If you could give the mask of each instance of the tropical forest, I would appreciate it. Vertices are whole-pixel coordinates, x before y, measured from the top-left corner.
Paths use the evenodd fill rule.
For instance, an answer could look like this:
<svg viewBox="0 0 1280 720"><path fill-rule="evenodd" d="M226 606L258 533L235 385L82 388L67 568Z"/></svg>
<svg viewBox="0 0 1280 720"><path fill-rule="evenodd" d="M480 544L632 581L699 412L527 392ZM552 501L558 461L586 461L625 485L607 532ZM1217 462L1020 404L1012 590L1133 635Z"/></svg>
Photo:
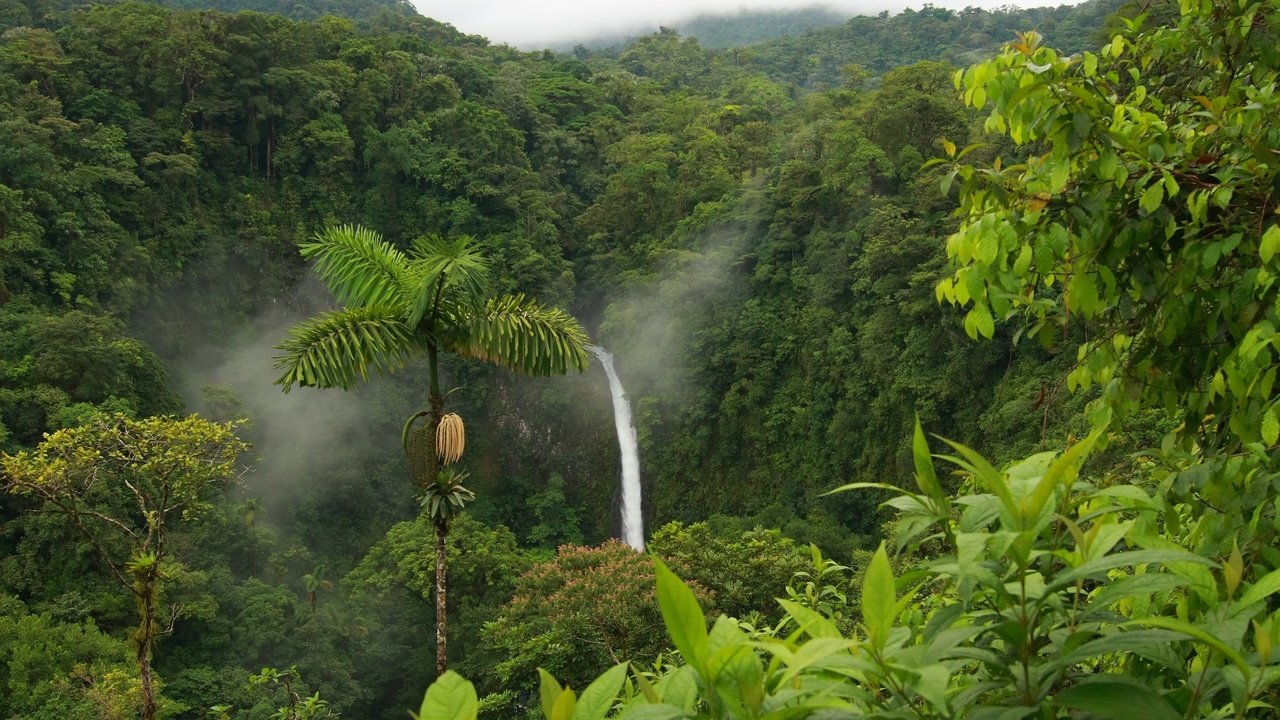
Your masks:
<svg viewBox="0 0 1280 720"><path fill-rule="evenodd" d="M402 0L0 0L0 720L944 720L1232 720L1280 718L1280 1L1271 0L1101 0L1044 8L911 8L852 16L830 8L740 10L535 50L473 34Z"/></svg>

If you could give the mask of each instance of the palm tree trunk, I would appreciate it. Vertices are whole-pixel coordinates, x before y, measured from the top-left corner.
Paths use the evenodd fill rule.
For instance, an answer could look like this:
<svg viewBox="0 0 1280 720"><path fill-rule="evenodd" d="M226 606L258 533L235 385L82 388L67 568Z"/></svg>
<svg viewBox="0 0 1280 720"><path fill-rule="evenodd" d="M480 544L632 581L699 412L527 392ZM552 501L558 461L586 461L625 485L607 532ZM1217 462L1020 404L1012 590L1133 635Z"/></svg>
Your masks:
<svg viewBox="0 0 1280 720"><path fill-rule="evenodd" d="M448 531L447 521L439 520L436 524L435 590L436 596L436 640L437 648L436 671L437 677L441 676L447 671L446 600L446 572L447 554L446 539Z"/></svg>
<svg viewBox="0 0 1280 720"><path fill-rule="evenodd" d="M446 539L448 531L447 520L436 519L436 555L435 570L436 616L436 638L437 650L436 667L437 677L441 676L447 671L447 620ZM427 453L428 465L427 482L435 482L439 471L439 460L435 451L434 436L444 414L443 407L443 399L440 389L437 347L433 343L427 347L430 376L429 398L431 411L429 419L431 444Z"/></svg>

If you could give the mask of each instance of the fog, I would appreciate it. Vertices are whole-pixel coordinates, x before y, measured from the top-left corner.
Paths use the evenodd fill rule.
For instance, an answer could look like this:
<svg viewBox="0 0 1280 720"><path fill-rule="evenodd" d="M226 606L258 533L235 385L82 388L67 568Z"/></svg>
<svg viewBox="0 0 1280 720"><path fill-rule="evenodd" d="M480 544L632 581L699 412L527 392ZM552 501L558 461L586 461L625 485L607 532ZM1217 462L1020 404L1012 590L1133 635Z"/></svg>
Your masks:
<svg viewBox="0 0 1280 720"><path fill-rule="evenodd" d="M363 471L349 466L368 459L360 453L373 444L369 419L376 416L377 380L352 392L298 388L287 394L272 382L281 374L273 366L273 357L280 353L273 347L287 336L289 326L332 306L332 301L315 276L309 276L287 300L259 314L238 332L226 336L210 337L194 346L176 364L188 407L214 419L247 418L250 424L239 433L253 444L256 457L252 473L246 478L249 495L261 498L272 513L295 500L304 488L307 495L316 495L316 483L335 483L334 475Z"/></svg>
<svg viewBox="0 0 1280 720"><path fill-rule="evenodd" d="M412 0L420 13L451 24L464 33L482 35L495 42L530 49L622 33L655 31L660 25L672 25L704 13L735 13L741 10L795 9L825 6L850 15L873 15L885 10L897 12L907 7L918 9L924 4L887 0L831 0L822 4L809 0L650 0L643 2L628 0L597 0L590 2L562 0ZM1015 4L1007 0L932 0L931 5L956 9L972 6L990 9ZM1077 3L1043 0L1023 3L1028 7Z"/></svg>

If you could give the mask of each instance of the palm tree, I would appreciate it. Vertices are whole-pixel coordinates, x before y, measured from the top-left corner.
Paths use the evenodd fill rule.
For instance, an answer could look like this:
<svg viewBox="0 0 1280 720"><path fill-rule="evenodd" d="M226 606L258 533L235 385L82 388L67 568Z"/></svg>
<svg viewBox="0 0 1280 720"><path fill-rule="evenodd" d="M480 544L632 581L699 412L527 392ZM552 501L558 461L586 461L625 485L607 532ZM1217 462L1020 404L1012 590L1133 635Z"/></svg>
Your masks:
<svg viewBox="0 0 1280 720"><path fill-rule="evenodd" d="M426 420L415 436L433 439L445 416L439 377L439 353L443 351L485 360L528 375L565 374L571 367L583 372L587 364L587 334L575 319L559 309L544 307L522 295L489 296L487 263L471 237L420 236L404 252L381 239L375 231L349 225L325 229L300 247L303 257L313 259L316 272L343 307L298 324L280 345L275 367L284 371L276 381L287 392L295 385L349 389L374 373L387 373L403 367L410 359L425 356L429 372L428 409L413 415L405 425L405 445L426 511L436 528L437 673L446 671L445 561L444 544L450 520L473 495L460 484L464 476L451 472L441 473L437 452L410 452L410 427L420 417Z"/></svg>

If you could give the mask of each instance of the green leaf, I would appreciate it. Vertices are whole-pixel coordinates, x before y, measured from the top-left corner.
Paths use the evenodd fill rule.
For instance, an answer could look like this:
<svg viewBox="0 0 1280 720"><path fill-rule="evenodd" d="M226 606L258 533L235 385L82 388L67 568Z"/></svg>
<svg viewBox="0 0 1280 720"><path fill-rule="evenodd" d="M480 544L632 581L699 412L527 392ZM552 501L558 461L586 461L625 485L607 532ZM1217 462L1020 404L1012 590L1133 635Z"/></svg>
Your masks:
<svg viewBox="0 0 1280 720"><path fill-rule="evenodd" d="M1046 587L1050 591L1060 589L1080 580L1104 573L1115 568L1148 564L1192 563L1211 566L1217 564L1207 558L1182 550L1137 550L1111 554L1086 562L1079 566L1054 577L1054 581Z"/></svg>
<svg viewBox="0 0 1280 720"><path fill-rule="evenodd" d="M856 649L859 644L856 640L838 637L828 637L826 638L817 638L802 644L797 652L785 659L787 670L775 681L780 686L784 686L810 667L817 665L821 668L821 663L832 655L843 653Z"/></svg>
<svg viewBox="0 0 1280 720"><path fill-rule="evenodd" d="M540 703L544 714L547 718L551 717L556 700L560 695L563 689L556 679L549 673L540 667L538 671L540 678Z"/></svg>
<svg viewBox="0 0 1280 720"><path fill-rule="evenodd" d="M285 353L275 358L274 368L285 371L275 382L288 391L293 385L350 388L358 381L366 380L371 373L386 373L401 368L408 356L421 349L420 343L409 328L400 321L398 309L393 306L376 305L323 313L290 329L290 337L275 347Z"/></svg>
<svg viewBox="0 0 1280 720"><path fill-rule="evenodd" d="M374 305L394 306L402 312L406 297L407 258L401 252L385 241L374 231L356 225L343 225L324 229L316 234L311 242L300 244L302 257L314 260L314 270L339 301L348 307L357 308Z"/></svg>
<svg viewBox="0 0 1280 720"><path fill-rule="evenodd" d="M657 687L663 702L688 710L693 710L698 698L698 687L697 672L691 666L683 666L660 680Z"/></svg>
<svg viewBox="0 0 1280 720"><path fill-rule="evenodd" d="M1002 474L998 471L984 458L979 454L966 446L951 441L945 438L940 438L958 452L963 457L947 456L938 456L971 473L976 479L996 496L1011 518L1017 517L1017 505L1008 486Z"/></svg>
<svg viewBox="0 0 1280 720"><path fill-rule="evenodd" d="M1261 578L1258 582L1250 586L1240 598L1238 607L1244 608L1263 600L1280 590L1280 570L1274 570Z"/></svg>
<svg viewBox="0 0 1280 720"><path fill-rule="evenodd" d="M947 709L946 692L950 677L950 673L946 666L941 664L934 664L917 669L918 677L914 682L913 690L922 697L939 711L945 713Z"/></svg>
<svg viewBox="0 0 1280 720"><path fill-rule="evenodd" d="M1237 651L1229 647L1217 637L1201 628L1171 617L1149 617L1131 621L1125 625L1142 625L1166 629L1181 633L1213 648L1248 675L1250 670L1248 664Z"/></svg>
<svg viewBox="0 0 1280 720"><path fill-rule="evenodd" d="M428 689L421 704L418 716L419 720L476 720L479 706L477 695L473 685L456 672L448 671L436 680Z"/></svg>
<svg viewBox="0 0 1280 720"><path fill-rule="evenodd" d="M883 543L880 544L868 567L862 589L861 607L865 626L871 643L877 647L883 647L896 617L896 596L892 571Z"/></svg>
<svg viewBox="0 0 1280 720"><path fill-rule="evenodd" d="M976 256L980 263L988 265L992 264L995 260L999 252L999 238L996 233L989 232L983 234L979 237Z"/></svg>
<svg viewBox="0 0 1280 720"><path fill-rule="evenodd" d="M1259 245L1259 254L1263 262L1269 262L1280 250L1280 225L1273 225L1264 232Z"/></svg>
<svg viewBox="0 0 1280 720"><path fill-rule="evenodd" d="M1098 59L1096 55L1090 52L1083 52L1083 64L1084 72L1086 77L1092 77L1096 74Z"/></svg>
<svg viewBox="0 0 1280 720"><path fill-rule="evenodd" d="M1099 591L1092 599L1091 606L1097 608L1105 608L1123 599L1138 597L1147 597L1158 592L1166 592L1187 585L1191 581L1169 573L1155 572L1128 576L1112 581Z"/></svg>
<svg viewBox="0 0 1280 720"><path fill-rule="evenodd" d="M616 665L593 681L582 693L572 717L573 720L604 720L611 708L626 678L628 663L624 663Z"/></svg>
<svg viewBox="0 0 1280 720"><path fill-rule="evenodd" d="M989 311L984 305L976 304L965 316L964 325L966 332L974 339L981 337L990 339L994 333L994 320Z"/></svg>
<svg viewBox="0 0 1280 720"><path fill-rule="evenodd" d="M801 604L786 600L778 600L780 605L791 619L795 621L798 631L808 634L811 638L841 638L842 634L836 624L823 615Z"/></svg>
<svg viewBox="0 0 1280 720"><path fill-rule="evenodd" d="M1076 478L1080 466L1087 457L1102 434L1102 430L1096 430L1084 440L1074 445L1061 454L1048 468L1030 495L1023 499L1020 507L1024 528L1030 528L1032 523L1039 517L1044 507L1056 488L1062 487L1069 488Z"/></svg>
<svg viewBox="0 0 1280 720"><path fill-rule="evenodd" d="M1276 411L1276 407L1263 413L1260 430L1263 441L1268 445L1275 445L1280 438L1280 419L1277 418Z"/></svg>
<svg viewBox="0 0 1280 720"><path fill-rule="evenodd" d="M556 699L553 705L551 713L547 716L547 720L572 720L576 707L576 697L571 689L565 688Z"/></svg>
<svg viewBox="0 0 1280 720"><path fill-rule="evenodd" d="M676 646L692 666L703 669L708 658L709 648L706 619L692 592L658 557L654 556L657 596L660 611L669 634Z"/></svg>
<svg viewBox="0 0 1280 720"><path fill-rule="evenodd" d="M924 435L920 421L917 414L915 421L912 450L916 484L927 496L934 500L937 510L941 512L947 508L949 503L940 483L937 478L927 441Z"/></svg>
<svg viewBox="0 0 1280 720"><path fill-rule="evenodd" d="M1141 208L1149 214L1154 212L1160 206L1164 196L1164 188L1162 182L1153 182L1143 193L1139 203Z"/></svg>
<svg viewBox="0 0 1280 720"><path fill-rule="evenodd" d="M1114 718L1118 720L1130 720L1139 715L1146 720L1180 720L1180 716L1163 696L1136 682L1127 682L1109 678L1095 679L1091 679L1057 693L1053 700L1060 706L1083 711L1104 718Z"/></svg>
<svg viewBox="0 0 1280 720"><path fill-rule="evenodd" d="M1234 596L1235 592L1244 576L1244 568L1242 555L1237 544L1233 541L1233 549L1227 559L1222 565L1224 579L1226 586L1228 599Z"/></svg>
<svg viewBox="0 0 1280 720"><path fill-rule="evenodd" d="M823 496L860 489L873 489L890 491L902 495L906 495L914 498L918 497L911 493L907 492L896 486L886 483L864 482L856 482L840 486L823 494Z"/></svg>
<svg viewBox="0 0 1280 720"><path fill-rule="evenodd" d="M651 682L641 673L634 673L633 676L637 686L646 701L652 704L657 704L661 702L661 697Z"/></svg>

